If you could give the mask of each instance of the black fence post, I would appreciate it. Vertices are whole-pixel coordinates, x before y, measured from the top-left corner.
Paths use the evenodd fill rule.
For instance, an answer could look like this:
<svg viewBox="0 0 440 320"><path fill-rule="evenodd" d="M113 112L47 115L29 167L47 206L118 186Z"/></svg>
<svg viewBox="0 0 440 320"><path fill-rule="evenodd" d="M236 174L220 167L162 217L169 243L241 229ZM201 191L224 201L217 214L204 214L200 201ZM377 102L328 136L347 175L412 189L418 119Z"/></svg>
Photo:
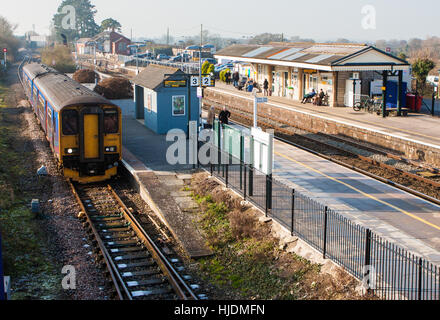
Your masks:
<svg viewBox="0 0 440 320"><path fill-rule="evenodd" d="M228 188L229 180L229 170L230 156L227 157L229 158L227 163L225 165L226 175L225 180L226 184L226 188Z"/></svg>
<svg viewBox="0 0 440 320"><path fill-rule="evenodd" d="M218 123L218 157L217 165L218 167L218 176L220 176L220 167L222 162L221 159L221 150L222 148L221 143L222 125L219 121Z"/></svg>
<svg viewBox="0 0 440 320"><path fill-rule="evenodd" d="M370 266L371 262L371 230L369 229L366 230L365 249L365 261L364 265L367 267ZM370 286L368 286L368 293L372 292L371 291ZM364 270L370 270L367 272L371 272L371 268L367 268ZM364 277L368 275L364 273Z"/></svg>
<svg viewBox="0 0 440 320"><path fill-rule="evenodd" d="M271 175L266 175L266 218L268 215L270 211L271 213L272 207L272 175L270 174Z"/></svg>
<svg viewBox="0 0 440 320"><path fill-rule="evenodd" d="M249 196L252 197L253 195L253 183L254 169L251 164L249 167Z"/></svg>
<svg viewBox="0 0 440 320"><path fill-rule="evenodd" d="M291 217L291 234L293 237L294 233L294 223L295 207L295 189L292 189L292 200Z"/></svg>
<svg viewBox="0 0 440 320"><path fill-rule="evenodd" d="M435 92L433 92L432 95L432 106L431 113L433 117L435 113Z"/></svg>
<svg viewBox="0 0 440 320"><path fill-rule="evenodd" d="M244 189L243 187L244 200L246 200L247 186L247 167L245 163L244 165Z"/></svg>
<svg viewBox="0 0 440 320"><path fill-rule="evenodd" d="M327 239L327 232L328 214L328 208L326 205L324 213L324 230L323 247L323 258L326 259Z"/></svg>
<svg viewBox="0 0 440 320"><path fill-rule="evenodd" d="M422 258L419 258L418 269L418 300L422 300L422 272L423 262Z"/></svg>
<svg viewBox="0 0 440 320"><path fill-rule="evenodd" d="M240 138L240 189L244 188L243 187L243 174L242 172L244 160L244 137L243 134Z"/></svg>

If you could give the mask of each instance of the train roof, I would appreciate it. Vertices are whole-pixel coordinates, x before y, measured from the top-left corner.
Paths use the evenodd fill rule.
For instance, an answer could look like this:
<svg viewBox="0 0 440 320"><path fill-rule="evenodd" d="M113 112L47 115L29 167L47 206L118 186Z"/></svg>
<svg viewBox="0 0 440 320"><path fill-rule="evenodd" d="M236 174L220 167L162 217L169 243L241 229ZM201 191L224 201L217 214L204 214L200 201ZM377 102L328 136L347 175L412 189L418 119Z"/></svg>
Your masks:
<svg viewBox="0 0 440 320"><path fill-rule="evenodd" d="M88 88L75 81L66 75L57 71L54 69L41 64L31 63L23 67L23 70L30 76L31 80L35 79L35 83L44 95L49 101L51 105L57 112L67 107L77 105L107 105L116 106L116 105Z"/></svg>

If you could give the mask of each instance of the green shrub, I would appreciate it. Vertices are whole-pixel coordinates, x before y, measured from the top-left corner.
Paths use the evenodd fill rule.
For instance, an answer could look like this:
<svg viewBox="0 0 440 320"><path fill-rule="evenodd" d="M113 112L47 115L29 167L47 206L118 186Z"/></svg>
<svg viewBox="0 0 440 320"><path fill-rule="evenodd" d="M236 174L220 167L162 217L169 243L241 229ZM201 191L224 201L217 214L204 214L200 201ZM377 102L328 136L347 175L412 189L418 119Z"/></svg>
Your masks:
<svg viewBox="0 0 440 320"><path fill-rule="evenodd" d="M227 72L230 72L230 69L225 69L221 71L219 75L221 81L226 82L225 76Z"/></svg>
<svg viewBox="0 0 440 320"><path fill-rule="evenodd" d="M41 55L43 63L54 68L58 71L64 73L75 73L76 69L75 63L72 55L70 49L65 46L60 45L53 47L48 47L42 50Z"/></svg>

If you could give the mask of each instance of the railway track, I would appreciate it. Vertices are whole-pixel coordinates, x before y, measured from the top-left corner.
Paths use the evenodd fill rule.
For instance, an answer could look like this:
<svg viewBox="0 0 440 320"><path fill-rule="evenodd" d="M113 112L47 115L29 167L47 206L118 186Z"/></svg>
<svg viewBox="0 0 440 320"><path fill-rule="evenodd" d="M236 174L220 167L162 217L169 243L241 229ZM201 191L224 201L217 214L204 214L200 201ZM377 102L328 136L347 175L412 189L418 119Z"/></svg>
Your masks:
<svg viewBox="0 0 440 320"><path fill-rule="evenodd" d="M144 229L111 186L105 184L83 185L76 184L69 181L70 186L75 197L82 210L80 217L89 228L94 242L112 281L119 299L124 300L164 299L169 300L193 300L206 299L206 295L194 293L199 289L197 285L189 285L185 282L191 279L190 276L180 276L184 269L179 260L174 255L169 256L162 252L153 239Z"/></svg>
<svg viewBox="0 0 440 320"><path fill-rule="evenodd" d="M426 166L419 165L413 161L405 159L388 151L366 146L362 143L358 143L345 139L337 137L332 137L318 133L311 133L299 128L289 121L285 119L275 119L268 115L260 113L258 119L258 125L266 129L274 129L275 134L278 139L331 161L349 168L391 185L429 201L440 205L440 177L437 169ZM253 121L253 116L241 108L228 108L232 115L231 119L235 122L247 126L252 125ZM406 171L399 168L395 165L388 164L386 160L392 163L402 164L414 167L415 173ZM383 157L380 162L372 157L359 154L365 152L376 155ZM429 179L416 173L418 172L429 173L433 178ZM354 147L358 152L350 151ZM217 110L221 110L219 106L216 106Z"/></svg>

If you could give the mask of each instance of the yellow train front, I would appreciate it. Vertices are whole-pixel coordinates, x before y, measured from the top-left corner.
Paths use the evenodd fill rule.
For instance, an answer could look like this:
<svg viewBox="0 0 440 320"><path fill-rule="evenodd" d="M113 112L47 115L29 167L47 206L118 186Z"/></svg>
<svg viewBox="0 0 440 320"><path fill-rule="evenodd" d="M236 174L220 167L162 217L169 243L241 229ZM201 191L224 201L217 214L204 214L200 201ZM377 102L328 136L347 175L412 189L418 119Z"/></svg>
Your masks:
<svg viewBox="0 0 440 320"><path fill-rule="evenodd" d="M111 102L73 80L67 76L43 65L32 63L24 66L20 71L24 88L39 122L50 144L53 153L64 173L65 177L81 183L90 183L102 181L109 179L117 174L117 169L122 156L122 136L121 109Z"/></svg>

